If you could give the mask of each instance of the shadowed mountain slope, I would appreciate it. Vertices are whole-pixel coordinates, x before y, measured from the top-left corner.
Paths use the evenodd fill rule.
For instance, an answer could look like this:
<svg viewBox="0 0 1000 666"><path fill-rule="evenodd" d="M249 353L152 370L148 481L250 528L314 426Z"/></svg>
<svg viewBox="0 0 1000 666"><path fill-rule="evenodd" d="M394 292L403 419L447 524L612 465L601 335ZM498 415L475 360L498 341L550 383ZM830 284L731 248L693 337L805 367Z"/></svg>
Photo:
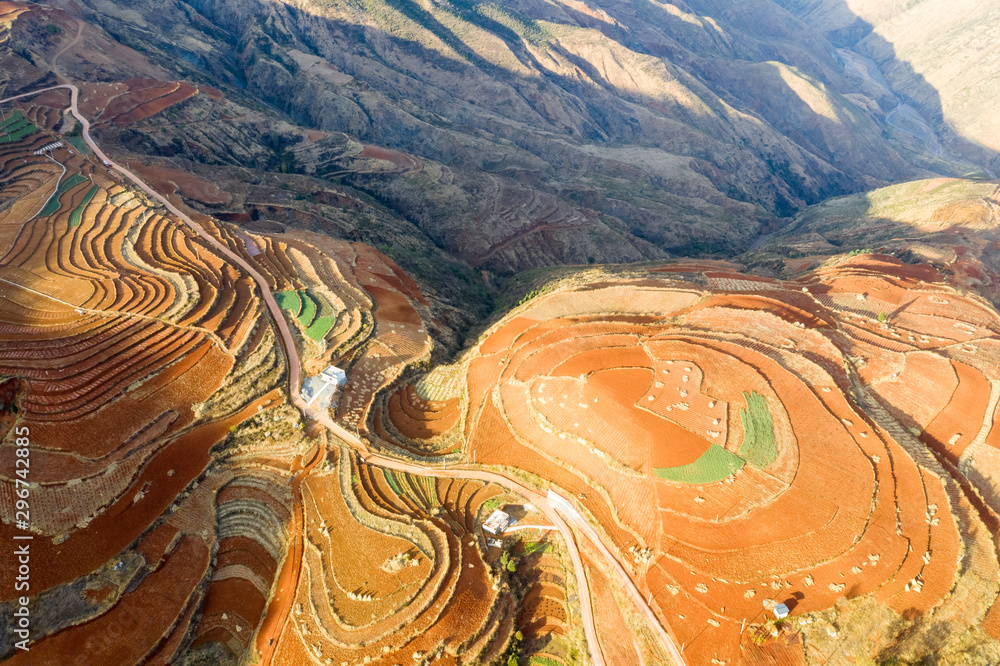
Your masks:
<svg viewBox="0 0 1000 666"><path fill-rule="evenodd" d="M341 165L303 165L307 173L343 179L417 227L439 247L472 266L504 274L545 264L642 260L672 254L739 251L766 229L810 203L929 173L966 174L970 168L953 160L917 161L906 143L892 137L871 91L850 76L833 45L822 34L768 0L749 3L557 2L522 0L513 3L384 1L295 3L200 0L193 2L135 2L126 9L91 2L82 15L178 78L218 85L242 105L260 99L304 124L410 154L424 167L399 173L342 173ZM166 143L152 130L135 128L144 134L129 147L197 159L181 136ZM71 52L61 61L69 76L114 79L122 75ZM213 160L256 167L221 153Z"/></svg>

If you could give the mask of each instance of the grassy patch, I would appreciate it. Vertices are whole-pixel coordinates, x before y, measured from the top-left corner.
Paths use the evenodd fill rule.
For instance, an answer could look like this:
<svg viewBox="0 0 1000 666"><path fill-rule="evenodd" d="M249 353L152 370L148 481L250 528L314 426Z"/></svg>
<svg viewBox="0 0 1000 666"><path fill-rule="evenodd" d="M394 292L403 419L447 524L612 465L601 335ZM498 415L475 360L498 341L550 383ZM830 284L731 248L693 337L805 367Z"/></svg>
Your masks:
<svg viewBox="0 0 1000 666"><path fill-rule="evenodd" d="M336 316L329 316L316 318L311 325L306 328L305 335L318 342L324 339L336 322Z"/></svg>
<svg viewBox="0 0 1000 666"><path fill-rule="evenodd" d="M563 666L562 663L550 657L542 655L535 655L530 658L529 666Z"/></svg>
<svg viewBox="0 0 1000 666"><path fill-rule="evenodd" d="M711 483L723 480L743 467L744 461L739 457L717 444L712 444L708 450L694 462L681 466L666 468L654 468L654 473L658 478L682 483L697 484Z"/></svg>
<svg viewBox="0 0 1000 666"><path fill-rule="evenodd" d="M484 502L482 506L486 512L492 513L503 501L503 497L498 496L489 499Z"/></svg>
<svg viewBox="0 0 1000 666"><path fill-rule="evenodd" d="M773 463L777 456L777 451L774 435L773 420L764 397L755 392L743 393L747 406L739 411L744 431L744 437L739 449L739 455L748 462L758 468L763 468Z"/></svg>
<svg viewBox="0 0 1000 666"><path fill-rule="evenodd" d="M528 542L525 546L525 555L530 555L537 552L549 552L552 548L552 543L534 542Z"/></svg>
<svg viewBox="0 0 1000 666"><path fill-rule="evenodd" d="M61 182L57 192L50 199L40 214L41 217L46 217L54 214L60 209L60 199L65 192L87 180L85 177L78 173L74 173L73 175L65 179Z"/></svg>
<svg viewBox="0 0 1000 666"><path fill-rule="evenodd" d="M94 184L85 196L83 200L70 215L69 225L71 228L79 225L82 220L82 215L85 209L90 203L96 194L99 188Z"/></svg>
<svg viewBox="0 0 1000 666"><path fill-rule="evenodd" d="M80 154L89 155L91 151L81 136L65 136L66 140L77 149Z"/></svg>
<svg viewBox="0 0 1000 666"><path fill-rule="evenodd" d="M288 290L280 292L274 293L275 300L281 308L292 313L293 316L298 316L302 306L301 300L296 290Z"/></svg>
<svg viewBox="0 0 1000 666"><path fill-rule="evenodd" d="M307 291L303 290L299 295L302 302L302 308L298 316L299 323L304 327L309 327L313 322L316 317L317 311L317 304L315 298L310 295Z"/></svg>

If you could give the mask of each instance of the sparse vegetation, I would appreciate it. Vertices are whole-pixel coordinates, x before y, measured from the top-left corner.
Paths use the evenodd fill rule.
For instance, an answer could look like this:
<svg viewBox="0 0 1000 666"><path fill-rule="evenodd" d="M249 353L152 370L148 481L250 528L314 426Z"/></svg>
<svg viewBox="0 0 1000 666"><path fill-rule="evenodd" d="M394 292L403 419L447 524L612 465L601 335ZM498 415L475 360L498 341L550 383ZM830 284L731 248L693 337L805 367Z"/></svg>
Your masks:
<svg viewBox="0 0 1000 666"><path fill-rule="evenodd" d="M501 658L500 663L503 666L519 666L522 647L524 641L524 637L520 631L515 631L511 638L511 642Z"/></svg>
<svg viewBox="0 0 1000 666"><path fill-rule="evenodd" d="M529 663L529 666L563 666L562 663L548 656L542 655L533 655Z"/></svg>

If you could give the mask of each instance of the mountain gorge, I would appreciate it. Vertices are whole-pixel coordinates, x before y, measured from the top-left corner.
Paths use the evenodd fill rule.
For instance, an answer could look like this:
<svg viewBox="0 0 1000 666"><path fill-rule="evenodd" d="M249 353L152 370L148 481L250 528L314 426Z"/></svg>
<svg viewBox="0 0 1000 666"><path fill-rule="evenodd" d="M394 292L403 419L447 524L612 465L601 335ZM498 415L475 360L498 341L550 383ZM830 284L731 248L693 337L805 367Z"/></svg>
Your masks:
<svg viewBox="0 0 1000 666"><path fill-rule="evenodd" d="M1000 34L1000 6L979 0L895 2L890 0L780 0L780 4L839 46L850 48L877 64L902 103L914 105L941 137L947 150L988 167L995 174L1000 166L996 154L1000 147L997 117L992 104L997 96L997 74L1000 69L1000 52L994 47Z"/></svg>

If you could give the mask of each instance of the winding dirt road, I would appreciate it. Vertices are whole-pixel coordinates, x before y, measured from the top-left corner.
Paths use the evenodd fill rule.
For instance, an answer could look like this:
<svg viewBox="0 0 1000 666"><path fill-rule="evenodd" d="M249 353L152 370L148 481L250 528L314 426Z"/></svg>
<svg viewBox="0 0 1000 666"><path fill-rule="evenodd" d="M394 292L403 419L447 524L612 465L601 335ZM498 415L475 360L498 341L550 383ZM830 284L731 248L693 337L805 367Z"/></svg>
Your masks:
<svg viewBox="0 0 1000 666"><path fill-rule="evenodd" d="M71 94L70 111L82 126L82 137L97 157L109 168L119 173L162 204L223 256L248 273L259 286L263 299L279 331L288 363L290 400L303 414L320 423L358 452L364 462L386 468L425 476L482 480L509 487L535 505L559 530L565 541L574 565L579 590L580 608L590 653L595 666L605 666L593 614L589 584L573 531L562 514L596 547L619 577L642 615L648 620L667 652L677 664L686 664L675 642L646 603L631 578L595 532L569 502L551 491L546 497L502 474L475 469L453 468L445 469L418 464L371 452L364 442L331 419L328 413L309 406L300 394L301 371L298 352L287 322L266 281L251 265L215 238L163 196L130 171L110 160L89 135L90 123L78 110L79 89L73 84L61 84L0 100L1 104L57 89L68 89ZM302 510L298 487L302 480L327 453L322 444L313 459L293 476L294 503L292 541L286 561L279 576L279 591L285 584L290 592L276 594L269 607L257 639L257 647L262 656L261 664L270 664L277 646L279 636L290 611L301 568L302 539Z"/></svg>

